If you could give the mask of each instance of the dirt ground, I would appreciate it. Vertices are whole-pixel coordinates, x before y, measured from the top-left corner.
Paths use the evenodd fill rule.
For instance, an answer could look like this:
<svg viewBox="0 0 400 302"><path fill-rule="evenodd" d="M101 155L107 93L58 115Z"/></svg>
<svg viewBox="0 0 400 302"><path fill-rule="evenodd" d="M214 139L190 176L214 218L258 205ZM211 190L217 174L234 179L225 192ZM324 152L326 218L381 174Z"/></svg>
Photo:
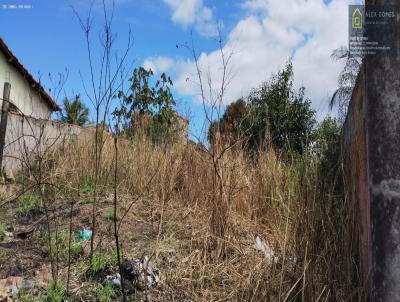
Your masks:
<svg viewBox="0 0 400 302"><path fill-rule="evenodd" d="M223 299L225 291L240 293L245 288L237 288L233 291L235 278L246 278L242 275L234 275L240 273L240 266L254 265L265 261L262 255L249 249L253 243L255 234L262 232L244 221L235 237L227 240L227 255L223 261L209 253L211 241L207 230L208 216L195 205L179 205L172 203L166 203L163 210L161 205L142 198L137 200L130 196L119 196L119 213L124 213L133 201L132 207L124 218L119 231L122 250L124 259L148 256L161 273L161 282L147 291L136 290L130 298L133 302L146 298L152 301L185 301L218 300ZM36 289L45 290L51 279L51 269L48 245L48 228L45 210L39 207L32 209L25 217L17 214L18 201L12 201L2 205L0 212L2 224L6 229L0 240L0 279L12 276L22 276L34 282ZM104 284L105 271L94 276L88 276L89 250L89 242L84 242L82 250L71 262L70 280L68 289L72 301L96 301L95 290L97 283ZM95 237L95 252L109 255L116 250L113 235L113 220L106 216L112 207L112 195L105 194L100 199L97 215L98 232ZM72 212L72 233L77 239L79 230L91 229L92 203L87 201L93 196L89 193L81 195L79 200L75 200ZM61 234L69 231L71 212L70 201L58 200L50 207L48 214L51 222L51 232ZM60 247L57 266L59 279L66 288L68 260L61 256L63 252ZM114 296L112 300L115 301L122 298Z"/></svg>

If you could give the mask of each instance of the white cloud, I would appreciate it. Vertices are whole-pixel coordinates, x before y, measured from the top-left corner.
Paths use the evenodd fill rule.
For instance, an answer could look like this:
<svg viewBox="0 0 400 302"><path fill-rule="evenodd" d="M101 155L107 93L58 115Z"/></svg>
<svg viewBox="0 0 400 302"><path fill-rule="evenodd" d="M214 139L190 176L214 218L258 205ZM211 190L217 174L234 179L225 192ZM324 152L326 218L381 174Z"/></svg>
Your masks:
<svg viewBox="0 0 400 302"><path fill-rule="evenodd" d="M211 8L207 7L203 2L203 0L163 0L170 8L172 12L172 21L186 28L193 25L197 32L204 36L210 37L218 35L218 24L214 18L213 12Z"/></svg>
<svg viewBox="0 0 400 302"><path fill-rule="evenodd" d="M171 58L163 56L159 56L155 57L150 57L144 60L143 66L146 70L150 69L155 73L161 73L170 70L174 62Z"/></svg>
<svg viewBox="0 0 400 302"><path fill-rule="evenodd" d="M331 59L330 55L334 49L347 43L347 23L348 5L351 0L332 0L328 5L322 0L248 0L243 3L244 17L240 20L229 34L224 49L225 53L233 53L230 65L230 74L232 78L226 94L225 103L230 103L240 97L247 95L250 89L258 86L264 81L268 80L271 74L283 67L288 58L292 57L294 69L296 87L305 86L307 95L312 99L314 109L326 111L329 98L337 86L337 77L343 65ZM192 60L179 60L172 64L176 76L174 85L179 93L197 98L199 93L198 85L194 84L196 77L195 67ZM203 71L203 78L208 73L215 87L221 86L222 71L219 50L201 54L199 60L200 65ZM169 2L180 3L186 1L164 0ZM174 17L179 18L180 12Z"/></svg>

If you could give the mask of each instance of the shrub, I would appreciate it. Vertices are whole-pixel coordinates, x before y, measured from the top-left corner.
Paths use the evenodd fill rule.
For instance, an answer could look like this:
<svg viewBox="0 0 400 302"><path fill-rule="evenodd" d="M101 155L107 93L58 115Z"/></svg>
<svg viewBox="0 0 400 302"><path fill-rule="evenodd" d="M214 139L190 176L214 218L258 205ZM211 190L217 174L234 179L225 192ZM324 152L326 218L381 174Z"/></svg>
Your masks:
<svg viewBox="0 0 400 302"><path fill-rule="evenodd" d="M114 290L111 284L109 284L103 285L99 284L96 291L96 295L99 302L110 302L115 301L114 298L115 295Z"/></svg>
<svg viewBox="0 0 400 302"><path fill-rule="evenodd" d="M79 189L80 193L84 193L82 194L89 193L94 187L94 178L88 175L85 175L81 180L79 185Z"/></svg>
<svg viewBox="0 0 400 302"><path fill-rule="evenodd" d="M105 218L110 220L114 220L115 217L116 221L120 221L121 217L119 213L117 212L114 218L114 208L108 208L105 213L104 216Z"/></svg>
<svg viewBox="0 0 400 302"><path fill-rule="evenodd" d="M94 253L93 256L92 262L90 264L89 268L89 272L93 275L95 275L106 268L108 266L115 266L117 263L117 257L116 252L113 251L111 254L98 252Z"/></svg>
<svg viewBox="0 0 400 302"><path fill-rule="evenodd" d="M28 216L31 212L33 210L41 206L41 198L37 195L27 193L22 195L17 199L17 207L16 211L19 216Z"/></svg>
<svg viewBox="0 0 400 302"><path fill-rule="evenodd" d="M70 251L69 253L69 231L62 231L57 234L53 233L51 237L51 250L53 259L59 257L67 263L69 255L70 253L71 260L75 260L81 256L83 251L82 245L73 234L71 238Z"/></svg>
<svg viewBox="0 0 400 302"><path fill-rule="evenodd" d="M6 225L4 223L0 223L0 239L4 234L4 233L6 230Z"/></svg>
<svg viewBox="0 0 400 302"><path fill-rule="evenodd" d="M293 87L293 70L291 61L289 61L285 68L272 77L269 82L264 82L258 89L254 89L250 94L248 100L248 113L241 125L243 131L250 134L248 136L247 146L251 151L256 152L261 149L266 149L270 144L277 149L303 154L306 150L307 144L312 141L315 122L315 112L311 107L311 101L305 95L305 90L302 86L299 91L295 91Z"/></svg>
<svg viewBox="0 0 400 302"><path fill-rule="evenodd" d="M319 169L318 171L321 176L320 187L324 192L331 192L337 195L343 195L343 187L342 170L340 165L341 161L342 126L335 118L328 117L319 124L316 131L315 150L319 160Z"/></svg>
<svg viewBox="0 0 400 302"><path fill-rule="evenodd" d="M64 301L65 295L66 294L65 289L60 282L51 281L47 289L47 300L49 301L56 302L60 302Z"/></svg>
<svg viewBox="0 0 400 302"><path fill-rule="evenodd" d="M81 199L79 203L82 205L91 204L93 204L93 199L86 198L82 198L84 199Z"/></svg>
<svg viewBox="0 0 400 302"><path fill-rule="evenodd" d="M19 293L19 300L17 301L24 302L47 302L48 300L45 293L40 292L34 293L33 293L29 291L21 290Z"/></svg>

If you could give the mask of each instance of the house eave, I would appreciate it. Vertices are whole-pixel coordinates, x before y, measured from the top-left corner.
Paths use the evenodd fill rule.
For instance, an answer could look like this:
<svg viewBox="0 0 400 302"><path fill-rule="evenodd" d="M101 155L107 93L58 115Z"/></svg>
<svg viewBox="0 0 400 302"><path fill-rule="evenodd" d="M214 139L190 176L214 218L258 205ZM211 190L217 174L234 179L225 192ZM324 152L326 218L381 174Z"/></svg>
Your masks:
<svg viewBox="0 0 400 302"><path fill-rule="evenodd" d="M61 107L57 103L46 91L41 84L37 81L35 79L16 57L8 47L0 36L0 50L5 56L7 60L23 77L29 84L32 89L37 93L42 100L44 100L52 111L61 111Z"/></svg>

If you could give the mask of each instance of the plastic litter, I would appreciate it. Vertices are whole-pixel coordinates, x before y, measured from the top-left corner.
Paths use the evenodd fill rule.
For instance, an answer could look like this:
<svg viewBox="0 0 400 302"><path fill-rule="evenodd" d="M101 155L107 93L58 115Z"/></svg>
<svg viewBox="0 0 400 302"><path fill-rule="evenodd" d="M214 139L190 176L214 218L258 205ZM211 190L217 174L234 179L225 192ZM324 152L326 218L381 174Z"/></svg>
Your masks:
<svg viewBox="0 0 400 302"><path fill-rule="evenodd" d="M8 301L9 297L11 300L9 301L14 301L13 298L18 296L19 291L22 289L30 289L34 288L34 283L30 281L26 278L24 277L14 276L10 276L8 277L0 280L0 301L4 301L2 300Z"/></svg>
<svg viewBox="0 0 400 302"><path fill-rule="evenodd" d="M4 235L7 237L13 237L13 233L12 232L4 231Z"/></svg>
<svg viewBox="0 0 400 302"><path fill-rule="evenodd" d="M110 283L114 288L121 288L121 277L119 273L114 274L116 275L107 275L106 278L106 282Z"/></svg>
<svg viewBox="0 0 400 302"><path fill-rule="evenodd" d="M131 282L132 282L135 287L140 290L148 289L152 287L157 285L160 281L160 270L151 262L147 256L145 256L140 259L136 258L130 259L125 259L122 264L123 273L125 278Z"/></svg>
<svg viewBox="0 0 400 302"><path fill-rule="evenodd" d="M78 238L79 236L79 240L84 241L90 240L91 239L93 234L92 230L84 229L82 230L80 230L79 233Z"/></svg>
<svg viewBox="0 0 400 302"><path fill-rule="evenodd" d="M259 236L256 236L255 244L253 246L254 249L258 251L263 253L266 259L267 259L270 261L274 261L274 251L266 244L265 244Z"/></svg>

